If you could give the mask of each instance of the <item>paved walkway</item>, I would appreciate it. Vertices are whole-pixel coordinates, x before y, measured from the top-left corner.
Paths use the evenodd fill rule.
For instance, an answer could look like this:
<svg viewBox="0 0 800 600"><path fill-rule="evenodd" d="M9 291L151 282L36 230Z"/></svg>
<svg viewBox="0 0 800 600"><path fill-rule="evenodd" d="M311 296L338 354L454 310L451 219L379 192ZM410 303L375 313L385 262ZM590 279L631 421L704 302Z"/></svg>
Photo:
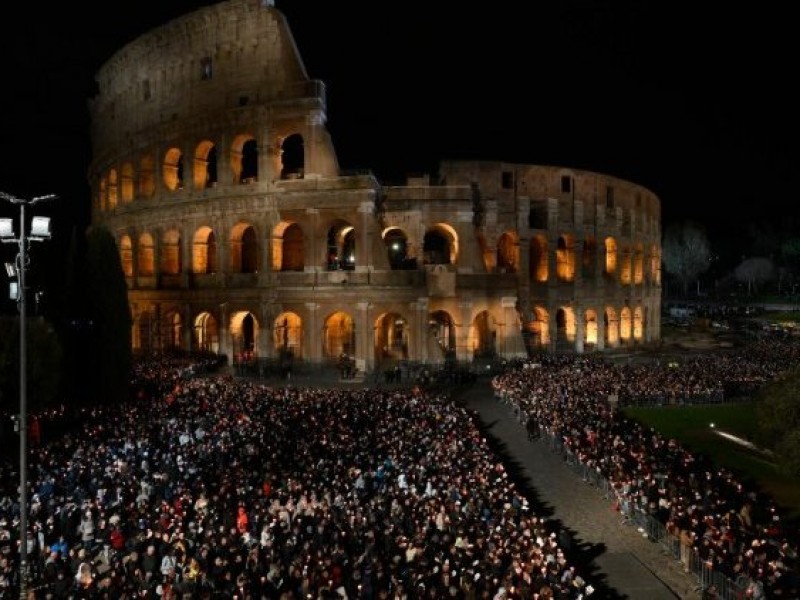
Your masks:
<svg viewBox="0 0 800 600"><path fill-rule="evenodd" d="M486 431L497 444L495 449L516 472L520 485L525 485L531 492L530 500L541 516L557 522L571 534L571 544L584 579L599 589L592 599L607 598L638 600L685 599L701 599L697 579L684 572L679 562L664 552L661 545L643 536L635 526L622 524L619 514L611 509L611 502L605 499L599 490L584 482L545 441L528 441L526 430L516 421L511 407L495 400L489 381L482 380L459 395L460 400L479 415Z"/></svg>

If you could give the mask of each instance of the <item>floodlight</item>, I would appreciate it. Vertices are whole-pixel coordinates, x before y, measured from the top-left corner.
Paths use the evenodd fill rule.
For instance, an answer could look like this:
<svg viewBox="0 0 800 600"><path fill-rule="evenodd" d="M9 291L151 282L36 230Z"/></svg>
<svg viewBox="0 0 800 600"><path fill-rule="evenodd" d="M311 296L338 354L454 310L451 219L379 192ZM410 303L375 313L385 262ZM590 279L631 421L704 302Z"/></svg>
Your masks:
<svg viewBox="0 0 800 600"><path fill-rule="evenodd" d="M32 237L45 239L51 237L50 228L50 217L33 217L31 227L31 231L30 233Z"/></svg>
<svg viewBox="0 0 800 600"><path fill-rule="evenodd" d="M17 281L11 281L9 287L9 299L14 300L19 300L19 287Z"/></svg>
<svg viewBox="0 0 800 600"><path fill-rule="evenodd" d="M5 269L7 274L9 278L16 278L17 274L16 268L14 264L6 261L5 265Z"/></svg>
<svg viewBox="0 0 800 600"><path fill-rule="evenodd" d="M12 219L8 218L0 218L0 239L4 240L14 239L13 223Z"/></svg>

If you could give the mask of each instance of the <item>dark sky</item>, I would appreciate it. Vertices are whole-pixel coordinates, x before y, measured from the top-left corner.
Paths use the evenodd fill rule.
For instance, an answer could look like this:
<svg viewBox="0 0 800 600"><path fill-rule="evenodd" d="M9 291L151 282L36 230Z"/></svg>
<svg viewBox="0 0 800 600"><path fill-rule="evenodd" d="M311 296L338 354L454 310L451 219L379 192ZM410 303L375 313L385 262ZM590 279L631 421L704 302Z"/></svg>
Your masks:
<svg viewBox="0 0 800 600"><path fill-rule="evenodd" d="M660 196L665 223L689 217L726 232L781 210L796 213L798 149L797 37L787 3L748 5L634 1L554 2L321 2L317 0L275 0L287 17L310 76L328 84L328 122L342 169L370 168L387 181L405 173L430 171L440 158L477 158L560 165L601 171L643 184ZM92 13L80 3L15 3L16 16L0 19L0 61L2 65L0 190L24 197L53 192L62 196L57 209L65 219L83 219L89 202L85 176L88 160L86 104L96 71L117 49L154 26L211 2L180 0L138 0L134 2L108 2Z"/></svg>

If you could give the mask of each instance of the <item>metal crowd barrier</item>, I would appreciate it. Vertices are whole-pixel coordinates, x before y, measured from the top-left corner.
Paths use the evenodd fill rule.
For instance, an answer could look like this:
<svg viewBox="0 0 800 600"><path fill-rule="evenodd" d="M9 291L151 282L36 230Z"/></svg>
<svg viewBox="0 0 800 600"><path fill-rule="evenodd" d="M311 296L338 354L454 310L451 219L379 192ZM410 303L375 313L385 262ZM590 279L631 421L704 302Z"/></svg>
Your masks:
<svg viewBox="0 0 800 600"><path fill-rule="evenodd" d="M587 483L599 491L604 499L618 502L622 523L636 527L642 534L661 545L664 553L672 557L677 561L681 561L681 546L679 538L668 531L664 524L632 503L628 497L617 492L610 483L598 470L583 462L570 448L565 445L560 435L555 435L550 431L542 429L540 434L543 442L554 452L560 454L567 465ZM748 597L748 589L752 582L749 578L741 577L735 581L710 566L693 548L684 565L695 578L705 593L704 597L722 600L742 600ZM525 416L523 411L515 410L520 421L524 423Z"/></svg>

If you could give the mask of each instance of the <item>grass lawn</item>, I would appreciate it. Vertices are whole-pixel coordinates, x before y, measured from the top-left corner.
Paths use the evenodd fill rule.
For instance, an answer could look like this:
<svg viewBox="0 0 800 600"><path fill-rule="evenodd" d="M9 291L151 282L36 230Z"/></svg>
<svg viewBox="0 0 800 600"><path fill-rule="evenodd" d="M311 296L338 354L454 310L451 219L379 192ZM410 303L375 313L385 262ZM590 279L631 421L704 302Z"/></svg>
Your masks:
<svg viewBox="0 0 800 600"><path fill-rule="evenodd" d="M625 408L626 415L659 432L663 437L676 439L685 448L693 453L707 456L715 463L737 474L751 489L755 486L771 496L785 512L785 517L792 522L800 522L800 481L786 476L779 472L767 453L745 447L716 433L722 431L748 440L752 439L756 426L755 404L750 403L737 404L658 408Z"/></svg>

